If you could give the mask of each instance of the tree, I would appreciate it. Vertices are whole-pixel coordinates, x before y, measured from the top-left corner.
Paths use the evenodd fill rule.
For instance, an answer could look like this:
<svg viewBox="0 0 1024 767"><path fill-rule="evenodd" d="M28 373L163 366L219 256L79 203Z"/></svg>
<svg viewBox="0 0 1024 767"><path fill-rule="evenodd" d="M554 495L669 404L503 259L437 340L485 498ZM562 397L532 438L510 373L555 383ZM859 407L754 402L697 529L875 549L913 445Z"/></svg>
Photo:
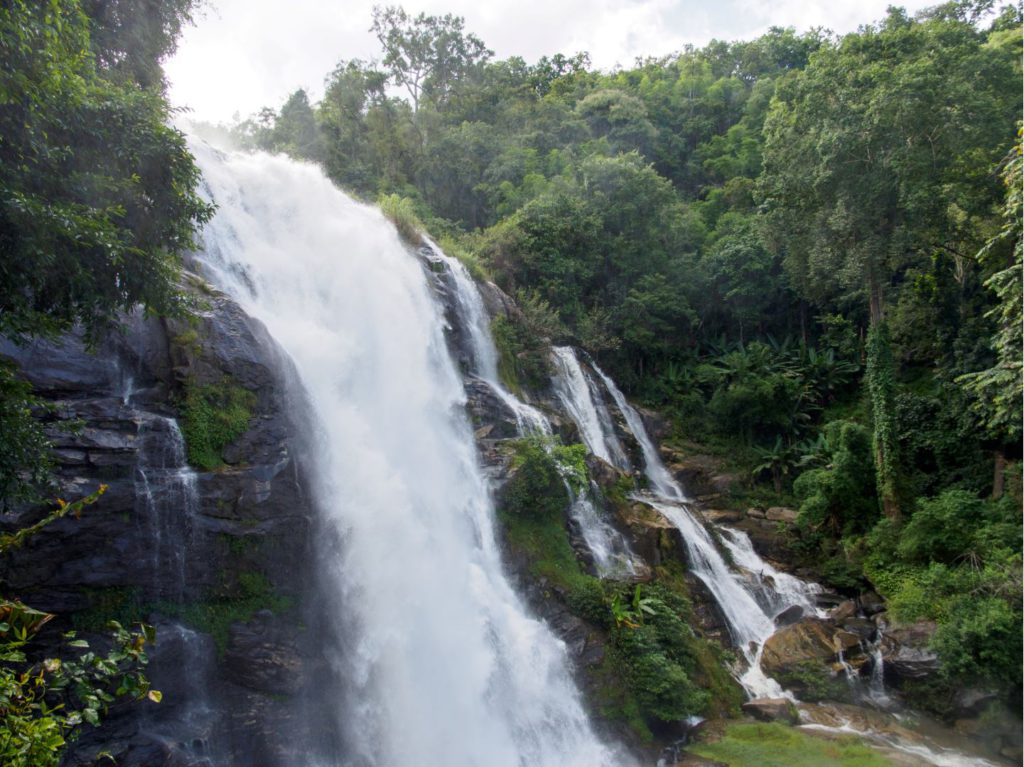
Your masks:
<svg viewBox="0 0 1024 767"><path fill-rule="evenodd" d="M390 72L395 83L406 89L411 100L414 114L419 111L421 98L427 98L436 109L448 101L458 83L487 61L492 53L478 37L463 31L464 19L450 14L441 17L422 14L412 17L399 6L374 6L371 31L375 33L384 51L383 64Z"/></svg>
<svg viewBox="0 0 1024 767"><path fill-rule="evenodd" d="M806 296L823 304L843 289L867 296L872 325L882 318L890 282L915 256L939 249L957 254L978 237L977 218L988 214L994 190L989 170L1006 149L1020 106L1015 91L1017 53L1012 45L992 44L969 24L944 18L915 23L895 9L881 26L867 28L813 54L806 69L781 81L765 127L765 168L759 185L767 234L775 249L782 252L793 281Z"/></svg>
<svg viewBox="0 0 1024 767"><path fill-rule="evenodd" d="M82 0L82 8L90 20L90 42L100 68L110 74L136 83L143 87L162 88L164 80L160 62L175 51L178 38L183 27L193 21L194 13L206 0Z"/></svg>
<svg viewBox="0 0 1024 767"><path fill-rule="evenodd" d="M875 426L875 458L882 499L887 515L896 515L894 441L880 431L892 429L892 361L887 329L881 327L891 281L917 259L939 249L962 259L965 245L978 240L978 219L988 216L993 193L989 169L1005 150L1009 127L1019 119L1019 101L1014 94L1016 52L1011 45L991 44L968 22L942 17L916 23L894 8L883 24L845 37L837 47L822 47L811 58L806 69L782 80L765 126L765 169L760 182L766 233L775 250L782 252L793 283L809 298L825 304L840 289L867 296L873 338L867 366Z"/></svg>
<svg viewBox="0 0 1024 767"><path fill-rule="evenodd" d="M1022 150L1018 131L1018 142L1011 150L1004 162L1003 176L1006 192L1002 229L980 250L979 259L994 271L984 284L995 294L998 303L988 314L998 327L991 343L997 356L996 363L988 369L962 376L959 380L975 397L972 408L981 420L987 432L1003 445L1020 445L1024 391L1024 365L1022 361L1024 314L1021 286L1024 269L1024 238L1022 234L1022 185L1024 178L1022 171ZM998 496L1002 491L1001 452L997 458L994 495Z"/></svg>
<svg viewBox="0 0 1024 767"><path fill-rule="evenodd" d="M158 312L175 312L180 300L176 285L181 254L193 247L193 230L213 212L194 192L200 176L181 133L169 127L170 109L159 92L103 78L90 51L89 22L76 0L58 0L43 4L16 0L0 8L0 332L16 336L57 333L80 321L92 336L120 312L141 303Z"/></svg>

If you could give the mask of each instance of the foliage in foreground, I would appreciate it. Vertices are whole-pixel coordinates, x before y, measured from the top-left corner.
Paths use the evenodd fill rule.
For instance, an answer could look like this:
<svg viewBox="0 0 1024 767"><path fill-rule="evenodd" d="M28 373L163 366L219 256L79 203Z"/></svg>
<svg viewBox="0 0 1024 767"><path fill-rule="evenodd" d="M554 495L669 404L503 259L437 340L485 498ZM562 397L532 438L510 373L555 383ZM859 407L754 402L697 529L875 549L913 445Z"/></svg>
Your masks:
<svg viewBox="0 0 1024 767"><path fill-rule="evenodd" d="M11 767L56 767L68 742L73 739L83 725L98 726L109 705L119 698L147 699L160 703L161 693L152 689L142 670L148 661L144 646L156 640L153 628L142 624L140 632L131 632L116 622L110 622L110 647L104 652L95 651L73 631L63 634L59 657L34 658L31 643L36 634L55 616L29 608L20 602L0 598L0 762ZM97 492L71 503L59 499L57 508L33 526L0 537L0 556L22 545L27 539L58 519L70 515L78 516L89 505L96 502L106 488L102 486Z"/></svg>

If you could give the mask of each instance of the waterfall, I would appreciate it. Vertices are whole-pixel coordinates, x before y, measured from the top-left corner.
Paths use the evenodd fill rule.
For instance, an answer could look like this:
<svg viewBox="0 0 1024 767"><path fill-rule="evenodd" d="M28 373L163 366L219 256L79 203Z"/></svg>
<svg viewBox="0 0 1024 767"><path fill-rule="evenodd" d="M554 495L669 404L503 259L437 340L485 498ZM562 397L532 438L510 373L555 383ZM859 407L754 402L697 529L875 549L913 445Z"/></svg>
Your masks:
<svg viewBox="0 0 1024 767"><path fill-rule="evenodd" d="M447 266L454 280L456 306L461 325L468 333L473 357L473 373L486 382L516 417L518 433L522 436L531 434L552 435L551 423L543 413L520 400L503 385L498 376L497 355L490 329L490 324L478 287L462 263L444 254L437 245L428 241L433 255ZM599 577L627 577L636 575L637 567L626 540L602 518L591 497L586 492L574 493L570 485L566 483L569 512L592 556L594 567ZM589 404L589 412L593 413L594 427L587 433L603 445L607 442L602 436L602 422L606 431L610 432L623 462L629 463L611 429L611 420L605 408L604 422L600 421L594 406ZM565 383L566 396L572 403L581 398L567 389L573 384ZM569 358L575 363L575 357L571 349L565 349ZM582 382L582 373L577 362L574 368L581 373L578 380ZM589 391L584 399L590 403ZM606 451L601 457L611 458ZM576 414L570 410L570 414L576 419Z"/></svg>
<svg viewBox="0 0 1024 767"><path fill-rule="evenodd" d="M184 437L176 419L135 409L135 375L117 364L121 387L117 395L122 405L139 424L137 437L138 455L133 483L136 521L149 554L149 583L139 584L146 596L174 607L188 600L189 563L199 553L195 551L195 528L200 502L197 474L188 464ZM224 759L219 714L211 698L214 656L213 643L175 620L159 619L156 623L158 650L148 673L156 688L173 690L161 707L146 709L140 723L140 735L160 744L161 748L188 767L211 767Z"/></svg>
<svg viewBox="0 0 1024 767"><path fill-rule="evenodd" d="M621 469L629 469L629 461L615 433L610 415L591 379L581 368L575 352L571 347L553 347L553 358L558 374L552 379L555 392L564 407L579 429L581 437L592 454Z"/></svg>
<svg viewBox="0 0 1024 767"><path fill-rule="evenodd" d="M140 424L138 437L139 455L134 482L138 523L143 527L144 538L150 542L152 592L179 602L184 601L187 578L187 561L193 537L193 525L199 502L196 473L187 464L184 439L175 419L159 416L152 416ZM129 404L131 394L124 395L124 403Z"/></svg>
<svg viewBox="0 0 1024 767"><path fill-rule="evenodd" d="M427 287L424 271L379 212L342 195L315 167L261 154L224 156L198 143L193 148L219 211L205 231L205 260L214 281L264 324L293 360L319 427L311 472L326 539L322 561L325 608L347 641L344 649L326 647L347 697L330 703L345 751L319 759L318 764L401 767L416 765L580 766L629 764L628 758L594 736L571 679L565 647L545 625L530 616L502 572L487 481L478 463L460 378L444 342L442 311ZM493 377L487 354L479 354L482 378Z"/></svg>
<svg viewBox="0 0 1024 767"><path fill-rule="evenodd" d="M667 470L639 415L615 384L600 368L594 365L593 369L600 378L639 444L644 458L644 469L654 496L635 496L655 508L681 532L692 572L705 584L715 599L726 621L734 643L747 659L748 667L739 680L751 697L776 697L784 694L782 688L759 668L764 643L776 629L771 617L796 604L811 614L815 611L812 598L818 587L778 571L756 554L747 536L739 532L721 528L721 543L730 553L735 565L750 573L751 578L745 578L726 562L707 529L690 510L686 493Z"/></svg>
<svg viewBox="0 0 1024 767"><path fill-rule="evenodd" d="M685 503L688 499L680 486L672 477L659 456L657 449L650 438L639 414L628 402L619 387L595 364L593 368L604 384L641 448L644 461L644 471L653 490L661 497Z"/></svg>
<svg viewBox="0 0 1024 767"><path fill-rule="evenodd" d="M474 373L489 385L491 389L515 415L519 433L548 435L552 433L550 422L540 411L516 397L501 381L498 371L498 356L490 329L490 322L477 286L463 264L456 259L446 255L438 246L428 239L429 248L449 269L455 282L457 307L462 325L469 333L474 363Z"/></svg>

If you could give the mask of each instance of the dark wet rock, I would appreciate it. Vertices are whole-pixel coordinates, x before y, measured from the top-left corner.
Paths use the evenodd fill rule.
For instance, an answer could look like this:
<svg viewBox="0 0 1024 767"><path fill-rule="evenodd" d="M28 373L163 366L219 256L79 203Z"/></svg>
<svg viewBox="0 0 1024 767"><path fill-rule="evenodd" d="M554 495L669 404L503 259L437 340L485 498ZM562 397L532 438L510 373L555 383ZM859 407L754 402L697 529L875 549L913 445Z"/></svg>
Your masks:
<svg viewBox="0 0 1024 767"><path fill-rule="evenodd" d="M493 387L481 379L471 378L465 381L465 388L467 395L467 408L474 430L487 428L487 439L508 439L517 437L517 424L515 414L512 410L494 391Z"/></svg>
<svg viewBox="0 0 1024 767"><path fill-rule="evenodd" d="M805 614L804 608L799 605L792 605L774 616L774 621L777 627L782 627L787 626L797 622L803 618Z"/></svg>
<svg viewBox="0 0 1024 767"><path fill-rule="evenodd" d="M936 623L928 621L921 621L914 624L892 627L884 634L881 644L886 682L898 686L908 680L920 680L937 673L941 666L940 658L927 646L936 629Z"/></svg>
<svg viewBox="0 0 1024 767"><path fill-rule="evenodd" d="M799 721L799 713L791 700L784 698L758 698L743 703L741 707L744 713L760 721L769 722L781 722L795 726Z"/></svg>
<svg viewBox="0 0 1024 767"><path fill-rule="evenodd" d="M55 446L57 494L77 499L107 484L104 495L78 518L59 519L0 564L0 573L9 591L33 606L59 614L56 623L67 627L76 613L102 621L106 610L135 610L145 617L157 601L200 605L245 598L251 601L254 578L270 598L297 597L308 590L312 511L305 495L299 436L310 432L309 425L295 420L296 403L290 401L294 371L262 326L220 293L202 295L202 310L193 323L129 316L123 328L88 350L79 334L23 346L0 342L0 354L16 362L39 393L55 405L45 427ZM297 763L286 742L297 729L289 694L302 679L299 620L293 615L268 633L248 623L237 626L222 658L215 654L207 626L195 626L187 656L180 631L164 620L158 626L159 644L151 650L150 676L165 693L163 704L118 704L100 730L83 734L67 758L68 765L91 764L99 751L110 751L121 765L210 765L228 763L276 766ZM255 402L247 431L224 450L225 468L193 475L199 501L193 509L185 501L181 441L174 419L185 386L227 382L253 392ZM41 519L48 508L21 506L0 516L0 530L9 531ZM194 696L189 684L213 691L213 713L200 722L179 703ZM244 758L204 761L207 742L247 744ZM147 498L163 494L171 514L156 521ZM237 704L238 717L218 716ZM77 420L77 430L61 428Z"/></svg>
<svg viewBox="0 0 1024 767"><path fill-rule="evenodd" d="M875 614L886 610L886 606L884 601L876 592L870 591L862 594L858 597L857 602L860 611L869 617Z"/></svg>

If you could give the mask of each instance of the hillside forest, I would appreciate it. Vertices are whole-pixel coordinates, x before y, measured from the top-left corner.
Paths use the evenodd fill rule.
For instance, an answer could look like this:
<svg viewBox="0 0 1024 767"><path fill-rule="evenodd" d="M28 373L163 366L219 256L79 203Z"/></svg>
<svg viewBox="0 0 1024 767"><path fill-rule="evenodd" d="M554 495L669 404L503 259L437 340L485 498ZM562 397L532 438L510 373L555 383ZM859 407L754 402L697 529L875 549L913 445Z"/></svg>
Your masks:
<svg viewBox="0 0 1024 767"><path fill-rule="evenodd" d="M877 589L900 620L933 620L947 685L980 679L1019 696L1021 680L1021 8L958 0L912 16L899 9L849 35L775 28L753 41L711 43L607 73L592 68L586 53L499 61L457 16L410 15L398 7L377 8L372 20L381 58L338 62L317 104L302 90L230 128L238 143L316 162L343 188L380 205L400 223L422 222L446 250L515 297L523 311L521 323L499 322L495 329L507 378L544 385L547 341L582 346L639 401L671 419L671 442L717 452L747 479L750 502L799 508L793 557L840 590Z"/></svg>
<svg viewBox="0 0 1024 767"><path fill-rule="evenodd" d="M548 385L550 343L583 348L636 401L667 419L669 448L714 454L741 480L734 504L798 509L786 546L799 571L847 595L875 590L898 620L931 620L943 672L915 700L941 714L950 689L982 683L1019 710L1022 684L1021 455L1022 423L1022 10L987 0L953 0L911 16L900 8L850 34L775 28L753 41L719 41L601 72L584 52L499 60L458 16L413 15L396 6L378 7L367 21L381 46L376 60L342 59L326 77L319 101L302 90L221 131L243 148L279 152L320 165L338 186L385 211L402 228L422 227L479 279L492 281L514 298L521 312L492 326L508 388L527 394ZM181 265L213 211L199 193L200 175L168 102L161 65L202 0L6 0L0 4L0 334L16 345L55 337L77 326L92 343L135 306L160 316L186 316L193 298L180 288ZM122 696L159 699L140 672L148 635L118 628L111 648L47 670L46 684L25 673L25 644L48 618L17 602L0 601L0 702L5 717L0 762L57 765L64 738ZM43 426L56 420L9 361L0 362L0 509L52 499L50 444ZM59 503L34 529L0 535L0 556L20 547L37 530L98 500L96 494ZM77 703L49 709L56 693Z"/></svg>

